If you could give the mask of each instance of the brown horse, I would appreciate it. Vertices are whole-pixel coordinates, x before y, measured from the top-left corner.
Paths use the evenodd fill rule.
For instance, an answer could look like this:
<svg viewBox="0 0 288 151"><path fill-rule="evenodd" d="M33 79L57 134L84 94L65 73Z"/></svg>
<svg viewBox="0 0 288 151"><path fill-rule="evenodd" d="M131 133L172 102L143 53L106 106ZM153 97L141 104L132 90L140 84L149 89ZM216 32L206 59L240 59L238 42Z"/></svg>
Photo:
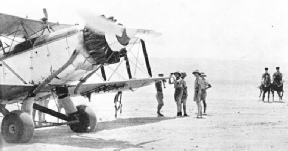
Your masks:
<svg viewBox="0 0 288 151"><path fill-rule="evenodd" d="M268 103L269 101L270 94L271 88L271 82L270 78L266 75L263 82L260 87L260 95L259 96L260 98L263 91L262 100L264 103L265 101L264 102L265 99L265 95L268 91Z"/></svg>
<svg viewBox="0 0 288 151"><path fill-rule="evenodd" d="M273 98L273 103L274 101L274 91L276 91L279 97L279 101L281 101L283 97L284 93L283 89L283 85L284 81L283 81L279 78L275 78L271 86L271 90Z"/></svg>

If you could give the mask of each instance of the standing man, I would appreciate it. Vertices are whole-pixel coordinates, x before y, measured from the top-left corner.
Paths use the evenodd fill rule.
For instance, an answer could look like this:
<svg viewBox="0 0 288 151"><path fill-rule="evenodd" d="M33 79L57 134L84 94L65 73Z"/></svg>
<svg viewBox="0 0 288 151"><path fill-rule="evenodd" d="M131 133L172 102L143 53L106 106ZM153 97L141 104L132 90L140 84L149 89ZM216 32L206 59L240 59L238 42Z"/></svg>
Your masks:
<svg viewBox="0 0 288 151"><path fill-rule="evenodd" d="M155 87L157 92L156 94L156 98L158 103L157 112L158 117L160 117L164 116L164 115L160 113L161 108L164 106L163 97L164 99L162 88L162 81L160 80L155 82ZM162 74L157 75L160 77L161 77L164 75ZM166 81L163 81L163 85L164 83Z"/></svg>
<svg viewBox="0 0 288 151"><path fill-rule="evenodd" d="M268 68L266 66L265 71L266 72L262 75L261 84L262 86L264 83L264 81L266 77L266 74L270 80L271 79L270 74L268 72Z"/></svg>
<svg viewBox="0 0 288 151"><path fill-rule="evenodd" d="M183 81L183 94L181 100L181 107L183 103L183 108L184 116L188 116L186 110L186 103L188 95L187 86L186 81L184 80L187 75L185 72L181 73L181 77Z"/></svg>
<svg viewBox="0 0 288 151"><path fill-rule="evenodd" d="M204 74L204 73L202 75L201 73L202 83L201 92L202 90L201 95L201 99L203 102L204 109L204 113L202 114L206 115L207 104L206 103L207 92L206 90L212 87L206 80L206 79L204 78L208 76Z"/></svg>
<svg viewBox="0 0 288 151"><path fill-rule="evenodd" d="M273 83L274 81L278 81L282 82L283 75L282 74L281 72L280 74L280 67L276 67L276 71L273 75Z"/></svg>
<svg viewBox="0 0 288 151"><path fill-rule="evenodd" d="M191 73L196 77L194 85L194 101L196 102L198 110L197 117L198 118L202 118L202 109L200 95L201 97L201 89L202 81L200 77L200 73L199 70L195 70L195 71Z"/></svg>
<svg viewBox="0 0 288 151"><path fill-rule="evenodd" d="M177 71L177 72L174 73L170 75L169 82L169 84L174 84L175 91L174 94L174 98L177 105L177 117L182 116L181 100L183 93L183 81L181 77L181 73ZM170 80L173 79L173 81Z"/></svg>

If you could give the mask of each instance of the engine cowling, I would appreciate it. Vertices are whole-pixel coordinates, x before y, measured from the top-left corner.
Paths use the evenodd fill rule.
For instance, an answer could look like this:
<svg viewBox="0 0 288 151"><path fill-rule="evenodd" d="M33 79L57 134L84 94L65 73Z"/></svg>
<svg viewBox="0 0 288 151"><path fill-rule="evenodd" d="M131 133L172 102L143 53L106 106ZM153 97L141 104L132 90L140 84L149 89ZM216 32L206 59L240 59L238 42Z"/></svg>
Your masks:
<svg viewBox="0 0 288 151"><path fill-rule="evenodd" d="M114 51L112 45L107 43L107 35L100 34L92 30L87 27L85 27L83 31L84 46L87 51L96 63L96 65L101 64L114 64L120 62L120 57L124 57L126 52L127 52L124 46L122 44L121 47L119 45L116 51L114 47ZM116 39L118 38L114 35Z"/></svg>

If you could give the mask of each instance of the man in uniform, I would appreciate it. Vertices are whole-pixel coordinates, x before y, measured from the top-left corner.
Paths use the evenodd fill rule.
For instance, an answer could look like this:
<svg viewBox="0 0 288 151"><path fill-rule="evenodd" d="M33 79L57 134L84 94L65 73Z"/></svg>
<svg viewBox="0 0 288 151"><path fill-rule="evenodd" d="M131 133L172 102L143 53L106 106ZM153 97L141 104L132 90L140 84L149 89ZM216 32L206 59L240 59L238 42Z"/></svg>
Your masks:
<svg viewBox="0 0 288 151"><path fill-rule="evenodd" d="M174 84L175 91L174 94L174 98L177 105L177 117L182 116L181 100L183 93L183 81L181 77L181 73L177 71L177 72L174 73L170 75L169 82L169 84ZM170 80L173 79L173 81Z"/></svg>
<svg viewBox="0 0 288 151"><path fill-rule="evenodd" d="M199 71L200 70L196 70L193 72L191 73L196 77L194 85L194 101L196 102L198 110L197 117L198 118L202 118L202 113L201 98L200 100L201 93L202 81L200 75L201 75Z"/></svg>
<svg viewBox="0 0 288 151"><path fill-rule="evenodd" d="M158 103L157 112L158 117L160 117L164 116L164 115L160 113L161 108L164 106L163 97L164 99L162 88L162 81L160 80L155 82L155 87L157 92L156 94L156 98ZM159 77L161 77L164 75L160 74L159 73Z"/></svg>
<svg viewBox="0 0 288 151"><path fill-rule="evenodd" d="M202 85L201 92L202 90L201 95L201 99L203 102L204 109L204 113L202 114L206 115L206 110L207 106L206 101L207 92L206 90L212 87L206 80L206 79L204 78L208 76L206 75L203 73L202 75L201 73L202 83L201 87Z"/></svg>
<svg viewBox="0 0 288 151"><path fill-rule="evenodd" d="M264 83L265 78L267 75L269 79L271 79L270 74L268 72L268 68L266 66L265 71L266 72L262 75L261 84L262 86Z"/></svg>
<svg viewBox="0 0 288 151"><path fill-rule="evenodd" d="M185 80L184 80L187 75L184 71L182 74L181 72L181 77L183 81L183 94L181 100L181 104L183 104L183 108L184 116L188 116L186 110L186 103L188 95L187 90L187 85Z"/></svg>
<svg viewBox="0 0 288 151"><path fill-rule="evenodd" d="M276 67L276 71L273 75L273 83L276 79L276 82L278 80L282 82L283 74L282 76L282 72L281 74L279 70L280 70L280 67Z"/></svg>

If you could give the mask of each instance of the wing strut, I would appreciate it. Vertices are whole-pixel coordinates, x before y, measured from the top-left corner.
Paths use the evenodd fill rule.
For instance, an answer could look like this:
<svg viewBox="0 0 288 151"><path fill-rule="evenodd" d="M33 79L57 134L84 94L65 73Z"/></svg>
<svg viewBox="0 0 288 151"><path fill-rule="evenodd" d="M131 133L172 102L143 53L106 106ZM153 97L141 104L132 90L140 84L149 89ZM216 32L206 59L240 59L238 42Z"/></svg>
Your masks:
<svg viewBox="0 0 288 151"><path fill-rule="evenodd" d="M149 59L146 49L145 43L141 38L140 42L141 41L142 48L145 60L147 69L150 76L151 78L152 76L151 67L150 66Z"/></svg>
<svg viewBox="0 0 288 151"><path fill-rule="evenodd" d="M127 74L128 72L129 79L132 79L132 76L130 67L129 60L127 54L128 53L125 53L124 58L126 62Z"/></svg>
<svg viewBox="0 0 288 151"><path fill-rule="evenodd" d="M101 73L104 80L105 82L107 78L106 79L105 69L103 65L101 68Z"/></svg>

